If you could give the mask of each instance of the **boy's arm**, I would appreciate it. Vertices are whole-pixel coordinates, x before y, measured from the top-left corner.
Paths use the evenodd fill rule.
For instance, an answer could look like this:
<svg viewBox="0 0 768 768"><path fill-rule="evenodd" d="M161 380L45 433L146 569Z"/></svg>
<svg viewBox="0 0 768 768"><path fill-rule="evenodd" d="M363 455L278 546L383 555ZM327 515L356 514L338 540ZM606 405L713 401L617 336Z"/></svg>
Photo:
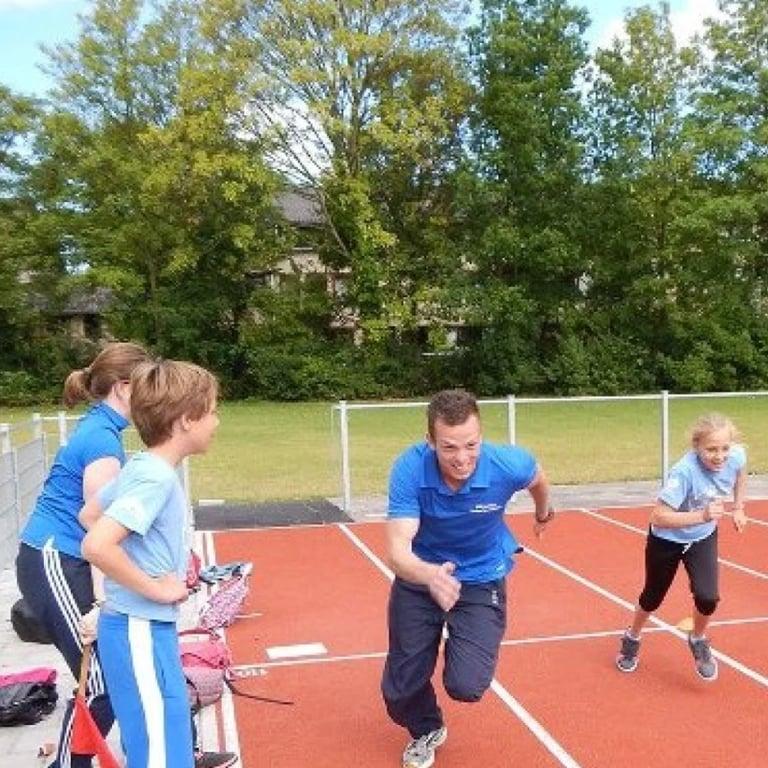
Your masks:
<svg viewBox="0 0 768 768"><path fill-rule="evenodd" d="M187 586L173 573L168 573L156 578L150 576L135 565L120 545L131 531L108 516L101 516L90 529L83 541L82 553L85 558L111 579L128 589L158 603L171 604L184 600L187 596Z"/></svg>

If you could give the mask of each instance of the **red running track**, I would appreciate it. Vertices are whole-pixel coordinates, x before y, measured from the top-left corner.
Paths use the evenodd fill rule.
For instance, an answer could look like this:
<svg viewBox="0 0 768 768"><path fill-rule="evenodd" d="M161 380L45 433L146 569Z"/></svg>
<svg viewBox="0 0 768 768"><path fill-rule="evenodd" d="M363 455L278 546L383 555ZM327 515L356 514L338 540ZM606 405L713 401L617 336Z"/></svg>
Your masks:
<svg viewBox="0 0 768 768"><path fill-rule="evenodd" d="M613 664L619 637L642 585L642 563L647 510L625 509L561 512L543 540L533 539L529 514L506 518L527 548L509 579L509 622L493 687L477 705L457 704L443 694L439 668L434 679L449 729L449 739L437 754L437 768L500 768L504 766L590 768L670 768L691 764L704 768L764 768L768 762L768 731L765 727L768 684L768 503L750 502L747 513L755 520L741 536L729 530L729 520L721 522L721 604L710 632L714 647L721 655L719 680L706 684L696 676L688 648L673 626L690 614L690 598L683 570L657 615L664 626L654 626L644 635L640 668L631 676L618 672ZM381 523L221 532L213 535L216 561L252 560L256 566L245 614L226 633L238 666L257 675L239 680L240 686L256 693L295 700L293 707L264 704L237 697L221 709L220 746L239 747L243 768L398 768L407 734L389 721L380 698L379 683L386 647L386 606L389 582L383 563L384 527ZM324 654L271 660L267 650L321 642Z"/></svg>

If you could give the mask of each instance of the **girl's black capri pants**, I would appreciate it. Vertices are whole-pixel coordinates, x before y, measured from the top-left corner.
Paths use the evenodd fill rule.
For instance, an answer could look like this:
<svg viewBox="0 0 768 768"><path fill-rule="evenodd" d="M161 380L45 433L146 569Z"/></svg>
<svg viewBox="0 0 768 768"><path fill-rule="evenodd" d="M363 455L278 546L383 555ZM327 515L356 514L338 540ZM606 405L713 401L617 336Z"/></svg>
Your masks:
<svg viewBox="0 0 768 768"><path fill-rule="evenodd" d="M681 560L689 577L690 588L696 608L702 615L709 616L713 614L719 601L718 580L718 532L716 527L713 532L704 539L688 544L683 544L667 540L649 532L646 544L645 555L646 582L639 599L639 605L646 612L653 612L661 605L672 583Z"/></svg>

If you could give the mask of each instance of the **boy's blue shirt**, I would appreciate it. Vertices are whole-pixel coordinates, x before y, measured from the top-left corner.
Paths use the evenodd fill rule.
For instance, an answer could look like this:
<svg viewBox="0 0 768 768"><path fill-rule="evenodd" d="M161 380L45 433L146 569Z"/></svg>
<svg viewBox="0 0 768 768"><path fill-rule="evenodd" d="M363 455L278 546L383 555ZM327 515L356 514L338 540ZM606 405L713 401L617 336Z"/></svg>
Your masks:
<svg viewBox="0 0 768 768"><path fill-rule="evenodd" d="M50 539L55 548L66 555L82 559L81 545L86 532L77 518L84 503L83 490L83 476L88 465L100 459L111 457L117 458L121 465L126 461L120 433L129 425L128 420L103 401L93 405L78 422L66 445L59 449L34 509L20 536L21 541L36 549L41 549Z"/></svg>
<svg viewBox="0 0 768 768"><path fill-rule="evenodd" d="M513 555L520 547L504 522L504 510L513 493L530 485L536 475L537 463L531 454L516 446L497 445L483 442L474 472L456 492L446 485L440 473L435 452L427 443L415 444L399 456L392 467L389 486L389 518L418 518L419 527L412 544L414 554L427 562L438 564L449 561L456 564L455 577L464 583L482 583L502 578L514 567Z"/></svg>
<svg viewBox="0 0 768 768"><path fill-rule="evenodd" d="M186 527L186 498L175 468L159 457L149 452L142 452L131 457L116 479L101 490L98 495L104 514L131 531L120 545L135 565L150 576L157 577L173 571L181 580L185 578L187 562ZM154 602L106 577L105 582L106 609L150 620L175 621L178 615L178 606Z"/></svg>
<svg viewBox="0 0 768 768"><path fill-rule="evenodd" d="M703 508L713 500L731 498L739 472L746 466L746 451L742 445L733 445L726 461L721 469L715 472L704 467L695 451L689 451L671 468L667 480L658 497L659 501L680 512L686 512ZM710 521L680 528L663 528L655 525L650 528L657 537L684 544L698 541L710 535L718 524L714 521Z"/></svg>

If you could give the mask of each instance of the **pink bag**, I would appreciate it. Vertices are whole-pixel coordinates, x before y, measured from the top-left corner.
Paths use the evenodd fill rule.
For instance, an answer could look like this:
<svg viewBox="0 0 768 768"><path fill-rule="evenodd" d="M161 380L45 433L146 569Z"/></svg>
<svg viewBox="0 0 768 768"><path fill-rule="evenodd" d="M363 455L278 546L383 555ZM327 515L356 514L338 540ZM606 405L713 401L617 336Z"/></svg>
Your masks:
<svg viewBox="0 0 768 768"><path fill-rule="evenodd" d="M200 708L216 702L222 697L225 685L235 695L261 702L288 705L294 702L257 695L238 690L233 683L231 669L232 659L230 651L224 640L212 631L198 628L183 631L179 633L182 666L187 682L190 704L195 711ZM195 637L203 638L198 640L190 639Z"/></svg>
<svg viewBox="0 0 768 768"><path fill-rule="evenodd" d="M227 671L232 662L231 654L224 640L214 633L205 629L191 629L179 633L181 662L187 684L190 703L195 709L218 701L222 696Z"/></svg>

